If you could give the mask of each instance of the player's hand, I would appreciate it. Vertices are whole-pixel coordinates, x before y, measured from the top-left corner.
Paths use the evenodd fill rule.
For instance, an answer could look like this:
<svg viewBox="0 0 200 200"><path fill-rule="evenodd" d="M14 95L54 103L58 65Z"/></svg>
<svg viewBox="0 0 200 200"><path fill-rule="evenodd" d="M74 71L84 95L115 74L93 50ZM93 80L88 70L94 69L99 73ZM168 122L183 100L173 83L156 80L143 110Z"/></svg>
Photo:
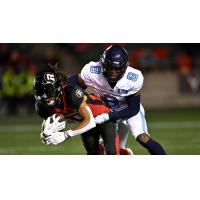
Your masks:
<svg viewBox="0 0 200 200"><path fill-rule="evenodd" d="M102 124L107 121L109 120L109 115L106 113L102 113L104 114L99 115L96 117L95 118L95 123L98 124Z"/></svg>
<svg viewBox="0 0 200 200"><path fill-rule="evenodd" d="M44 134L48 134L49 132L54 133L60 131L64 129L66 125L65 121L60 122L58 121L59 119L58 117L54 119L53 123L50 123L50 118L47 119L44 124Z"/></svg>
<svg viewBox="0 0 200 200"><path fill-rule="evenodd" d="M67 131L65 132L57 132L46 137L44 139L45 144L50 145L56 145L64 141L70 137L67 132Z"/></svg>
<svg viewBox="0 0 200 200"><path fill-rule="evenodd" d="M42 141L42 143L46 144L45 140L46 136L45 136L44 132L41 132L40 134L40 138Z"/></svg>
<svg viewBox="0 0 200 200"><path fill-rule="evenodd" d="M54 133L47 131L44 132L43 130L40 134L40 138L42 141L42 143L47 144L46 142L46 138L52 135L53 133L54 135Z"/></svg>

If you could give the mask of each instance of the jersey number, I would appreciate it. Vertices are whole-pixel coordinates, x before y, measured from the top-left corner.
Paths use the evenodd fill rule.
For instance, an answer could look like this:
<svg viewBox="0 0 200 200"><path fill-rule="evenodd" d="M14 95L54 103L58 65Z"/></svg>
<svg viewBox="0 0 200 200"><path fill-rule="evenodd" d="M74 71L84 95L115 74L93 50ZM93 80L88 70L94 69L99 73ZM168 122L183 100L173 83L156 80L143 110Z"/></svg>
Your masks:
<svg viewBox="0 0 200 200"><path fill-rule="evenodd" d="M100 74L101 72L101 67L99 66L91 66L90 71L91 73Z"/></svg>
<svg viewBox="0 0 200 200"><path fill-rule="evenodd" d="M130 80L135 81L133 82L137 81L138 77L138 74L137 74L130 72L129 72L127 76L127 79Z"/></svg>

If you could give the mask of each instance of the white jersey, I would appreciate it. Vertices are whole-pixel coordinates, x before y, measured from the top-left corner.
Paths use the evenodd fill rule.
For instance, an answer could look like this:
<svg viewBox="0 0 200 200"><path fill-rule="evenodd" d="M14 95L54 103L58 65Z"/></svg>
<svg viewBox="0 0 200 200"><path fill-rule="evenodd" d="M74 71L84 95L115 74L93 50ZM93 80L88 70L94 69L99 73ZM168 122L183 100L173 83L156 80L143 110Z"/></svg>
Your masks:
<svg viewBox="0 0 200 200"><path fill-rule="evenodd" d="M111 87L106 79L103 74L103 70L102 65L98 62L90 62L84 66L81 72L81 77L85 83L86 85L91 87L101 96L111 109L115 110L119 110L123 109L128 106L125 97L136 93L140 91L143 85L144 78L140 70L135 69L129 66L128 66L124 75L117 83L114 88Z"/></svg>

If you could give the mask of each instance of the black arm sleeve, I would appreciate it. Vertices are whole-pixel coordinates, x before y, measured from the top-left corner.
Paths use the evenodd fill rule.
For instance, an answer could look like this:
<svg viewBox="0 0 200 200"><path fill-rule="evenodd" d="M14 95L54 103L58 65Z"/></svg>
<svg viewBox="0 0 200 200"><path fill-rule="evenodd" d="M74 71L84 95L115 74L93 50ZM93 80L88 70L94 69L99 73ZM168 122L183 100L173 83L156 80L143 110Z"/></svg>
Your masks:
<svg viewBox="0 0 200 200"><path fill-rule="evenodd" d="M88 86L81 86L79 83L78 76L80 75L76 74L72 74L68 76L67 77L67 84L73 87L73 86L77 86L80 87L85 90L87 87Z"/></svg>
<svg viewBox="0 0 200 200"><path fill-rule="evenodd" d="M139 112L140 108L140 95L134 96L136 95L131 95L126 98L128 105L128 107L123 109L124 110L114 112L110 112L109 115L109 119L112 120L124 119L128 119L133 116L134 116Z"/></svg>
<svg viewBox="0 0 200 200"><path fill-rule="evenodd" d="M83 100L85 93L83 89L77 86L73 87L72 86L68 86L65 88L66 100L67 105L68 105L77 109L79 108L83 101Z"/></svg>

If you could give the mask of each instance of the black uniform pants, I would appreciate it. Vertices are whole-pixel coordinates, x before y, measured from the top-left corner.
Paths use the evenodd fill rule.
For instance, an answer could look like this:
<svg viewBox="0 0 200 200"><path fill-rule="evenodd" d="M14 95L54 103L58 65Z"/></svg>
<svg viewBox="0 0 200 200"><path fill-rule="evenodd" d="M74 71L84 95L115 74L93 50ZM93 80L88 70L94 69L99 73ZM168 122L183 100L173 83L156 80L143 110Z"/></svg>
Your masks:
<svg viewBox="0 0 200 200"><path fill-rule="evenodd" d="M96 127L81 135L83 143L88 155L98 155L99 153L99 140L100 136L101 136L104 142L104 146L106 154L109 155L115 155L116 153L115 138L116 132L115 134L116 126L114 122L107 121L109 122L103 123L105 124L97 125Z"/></svg>

